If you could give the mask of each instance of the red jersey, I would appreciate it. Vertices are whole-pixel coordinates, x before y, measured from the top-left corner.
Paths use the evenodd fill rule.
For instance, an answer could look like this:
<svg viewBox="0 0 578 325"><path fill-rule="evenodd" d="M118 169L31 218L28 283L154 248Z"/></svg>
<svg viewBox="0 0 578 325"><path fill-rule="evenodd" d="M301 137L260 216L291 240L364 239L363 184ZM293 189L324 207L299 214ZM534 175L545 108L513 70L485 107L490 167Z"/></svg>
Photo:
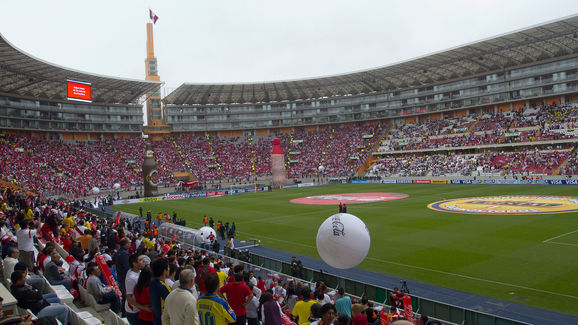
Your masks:
<svg viewBox="0 0 578 325"><path fill-rule="evenodd" d="M197 272L196 278L196 282L199 287L199 291L203 294L207 292L205 287L204 282L206 275L210 273L215 273L216 275L216 271L213 267L201 265L198 269Z"/></svg>
<svg viewBox="0 0 578 325"><path fill-rule="evenodd" d="M246 309L243 304L247 301L247 297L253 294L249 287L242 282L234 282L232 283L228 283L224 286L220 288L220 292L226 294L227 300L234 312L237 317L246 315Z"/></svg>
<svg viewBox="0 0 578 325"><path fill-rule="evenodd" d="M257 287L263 292L267 291L266 290L266 282L263 280L259 280L257 283Z"/></svg>

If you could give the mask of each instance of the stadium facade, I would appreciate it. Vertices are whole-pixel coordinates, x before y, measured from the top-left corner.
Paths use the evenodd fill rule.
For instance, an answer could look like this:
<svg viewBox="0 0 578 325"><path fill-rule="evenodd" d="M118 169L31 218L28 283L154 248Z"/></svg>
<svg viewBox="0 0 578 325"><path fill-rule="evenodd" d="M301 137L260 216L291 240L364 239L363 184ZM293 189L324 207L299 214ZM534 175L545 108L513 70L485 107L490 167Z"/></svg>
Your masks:
<svg viewBox="0 0 578 325"><path fill-rule="evenodd" d="M0 128L3 133L47 138L66 141L81 141L136 136L141 136L143 128L143 105L138 101L146 92L155 91L163 84L157 81L145 81L121 79L76 71L45 62L18 49L0 35ZM70 101L67 86L69 80L79 81L91 85L91 101Z"/></svg>
<svg viewBox="0 0 578 325"><path fill-rule="evenodd" d="M222 136L250 134L262 135L278 132L289 133L291 128L306 126L312 128L319 126L383 119L402 119L410 123L424 119L440 119L484 112L504 112L537 105L577 101L578 35L578 15L548 23L400 63L375 69L342 75L310 79L274 82L238 84L184 84L164 98L166 120L174 132L215 132Z"/></svg>
<svg viewBox="0 0 578 325"><path fill-rule="evenodd" d="M311 129L326 125L389 119L401 119L407 122L460 116L482 112L503 112L538 105L578 101L577 81L578 55L578 15L569 17L400 63L360 72L309 79L273 82L237 84L183 84L161 100L164 105L161 120L157 111L152 120L163 126L161 134L171 133L175 134L192 133L198 135L209 134L221 136L264 135L274 133L290 133L291 128L304 127ZM135 135L143 132L142 98L146 94L157 93L162 82L154 80L127 80L76 71L44 62L16 48L0 36L0 128L5 132L20 132L64 140L84 140ZM70 102L66 95L66 83L68 79L85 81L92 84L93 94L92 103ZM152 46L147 45L147 54L151 54Z"/></svg>

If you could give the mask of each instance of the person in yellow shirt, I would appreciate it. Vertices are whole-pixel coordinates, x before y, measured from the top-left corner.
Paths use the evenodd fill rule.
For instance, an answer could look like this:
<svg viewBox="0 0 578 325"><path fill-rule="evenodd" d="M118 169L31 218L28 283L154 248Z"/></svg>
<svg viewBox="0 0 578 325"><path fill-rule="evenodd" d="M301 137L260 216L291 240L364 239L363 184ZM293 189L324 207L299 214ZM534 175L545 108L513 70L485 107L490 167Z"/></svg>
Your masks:
<svg viewBox="0 0 578 325"><path fill-rule="evenodd" d="M63 228L66 227L67 229L74 226L74 220L72 215L69 215L69 216L63 219L62 222Z"/></svg>
<svg viewBox="0 0 578 325"><path fill-rule="evenodd" d="M147 246L144 246L148 249L155 249L155 243L151 240L147 240L145 244Z"/></svg>
<svg viewBox="0 0 578 325"><path fill-rule="evenodd" d="M298 320L298 325L309 325L310 323L309 319L311 311L311 306L317 302L311 299L311 289L306 286L302 291L303 299L297 302L293 308L292 314L294 318Z"/></svg>
<svg viewBox="0 0 578 325"><path fill-rule="evenodd" d="M219 281L220 287L224 286L226 281L228 277L228 274L220 270L220 265L219 263L215 263L214 266L215 269L219 278Z"/></svg>
<svg viewBox="0 0 578 325"><path fill-rule="evenodd" d="M27 207L24 212L25 216L25 220L32 220L34 215L34 213L30 207Z"/></svg>

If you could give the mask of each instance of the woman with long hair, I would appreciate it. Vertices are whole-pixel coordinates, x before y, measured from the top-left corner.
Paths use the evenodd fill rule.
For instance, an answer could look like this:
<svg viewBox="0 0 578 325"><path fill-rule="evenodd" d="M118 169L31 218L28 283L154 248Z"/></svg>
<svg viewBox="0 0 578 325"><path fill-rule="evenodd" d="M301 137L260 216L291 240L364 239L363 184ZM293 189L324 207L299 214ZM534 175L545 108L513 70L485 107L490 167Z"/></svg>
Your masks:
<svg viewBox="0 0 578 325"><path fill-rule="evenodd" d="M141 270L137 283L134 289L134 296L135 300L138 304L150 306L152 309L152 305L149 293L149 288L152 278L152 270L148 266ZM154 315L152 311L148 311L140 309L138 317L140 325L152 325L154 321Z"/></svg>

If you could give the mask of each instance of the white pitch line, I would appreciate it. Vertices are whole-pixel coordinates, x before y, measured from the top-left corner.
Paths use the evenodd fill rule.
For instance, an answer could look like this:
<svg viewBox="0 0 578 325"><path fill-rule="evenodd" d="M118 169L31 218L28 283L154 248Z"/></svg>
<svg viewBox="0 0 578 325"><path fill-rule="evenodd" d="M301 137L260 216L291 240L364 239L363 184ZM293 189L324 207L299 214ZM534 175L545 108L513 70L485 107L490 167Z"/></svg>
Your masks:
<svg viewBox="0 0 578 325"><path fill-rule="evenodd" d="M470 276L454 273L437 270L434 269L405 264L401 263L388 261L369 257L367 259L390 264L423 270L458 277L464 278L472 280L496 284L518 288L533 291L550 294L558 296L561 296L578 300L578 297L555 292L517 285L508 283L485 279ZM259 237L264 238L274 241L276 241L312 248L316 248L312 246L294 242L267 237L261 236Z"/></svg>
<svg viewBox="0 0 578 325"><path fill-rule="evenodd" d="M555 244L562 245L573 246L578 247L578 244L566 243L559 242L555 242L549 241L550 242L546 242L544 243L551 244Z"/></svg>
<svg viewBox="0 0 578 325"><path fill-rule="evenodd" d="M427 268L400 263L383 260L378 259L374 258L366 258L368 259L391 264L418 269L432 272L459 277L479 281L491 283L523 289L533 291L555 295L560 296L576 299L578 300L577 296L568 295L529 287L518 285L497 281L479 278L460 274Z"/></svg>
<svg viewBox="0 0 578 325"><path fill-rule="evenodd" d="M547 242L551 241L551 240L555 239L571 234L575 232L578 232L578 228L577 230L572 231L561 235L550 238L543 241L544 243Z"/></svg>

